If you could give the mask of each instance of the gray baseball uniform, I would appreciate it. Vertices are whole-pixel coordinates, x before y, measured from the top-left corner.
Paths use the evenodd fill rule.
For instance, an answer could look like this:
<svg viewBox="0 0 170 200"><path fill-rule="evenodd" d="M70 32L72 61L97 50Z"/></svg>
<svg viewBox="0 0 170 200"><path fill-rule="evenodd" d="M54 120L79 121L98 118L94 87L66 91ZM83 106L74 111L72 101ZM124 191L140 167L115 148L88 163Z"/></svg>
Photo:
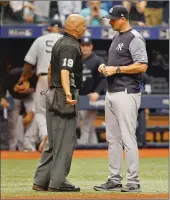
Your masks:
<svg viewBox="0 0 170 200"><path fill-rule="evenodd" d="M46 105L45 96L40 94L40 93L43 89L44 91L48 89L47 75L48 71L48 66L50 62L52 49L54 45L57 41L62 35L58 33L50 33L48 34L40 37L36 39L30 48L26 56L25 57L24 61L34 66L36 66L36 73L39 77L36 88L35 97L35 107L36 111L35 112L35 116L37 123L39 131L39 136L41 140L47 135L46 118Z"/></svg>
<svg viewBox="0 0 170 200"><path fill-rule="evenodd" d="M136 126L138 111L141 100L140 85L141 73L131 74L123 74L119 73L121 74L116 74L107 78L108 86L108 91L106 95L105 104L106 131L106 137L109 144L109 164L110 174L109 179L118 184L121 184L122 176L122 146L124 146L126 154L127 164L127 183L139 184L139 160L137 144L136 139ZM127 66L136 63L148 63L145 42L141 35L136 31L132 29L128 31L116 34L113 40L109 51L108 66L120 66L120 71L122 66Z"/></svg>

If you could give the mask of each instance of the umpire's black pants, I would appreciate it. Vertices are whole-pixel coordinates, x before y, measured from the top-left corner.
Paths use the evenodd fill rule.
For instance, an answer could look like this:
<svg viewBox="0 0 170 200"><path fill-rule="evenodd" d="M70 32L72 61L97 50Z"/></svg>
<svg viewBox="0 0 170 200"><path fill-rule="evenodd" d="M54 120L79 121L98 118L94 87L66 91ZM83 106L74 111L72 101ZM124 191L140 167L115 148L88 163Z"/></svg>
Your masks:
<svg viewBox="0 0 170 200"><path fill-rule="evenodd" d="M64 118L57 115L53 112L49 112L48 109L49 106L48 97L50 90L47 94L47 112L46 117L47 121L48 139L43 151L41 157L38 167L35 174L34 180L34 184L41 186L45 188L49 187L52 188L59 188L64 181L65 181L67 176L69 173L72 159L72 155L75 147L76 141L76 121L77 121L75 116L64 117Z"/></svg>

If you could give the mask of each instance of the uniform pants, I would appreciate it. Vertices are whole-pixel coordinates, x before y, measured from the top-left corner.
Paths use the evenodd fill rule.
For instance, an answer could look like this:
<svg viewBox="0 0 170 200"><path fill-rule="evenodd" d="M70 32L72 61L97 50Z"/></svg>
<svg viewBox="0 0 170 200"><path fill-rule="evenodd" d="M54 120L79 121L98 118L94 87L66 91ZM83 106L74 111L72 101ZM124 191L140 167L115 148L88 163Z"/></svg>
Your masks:
<svg viewBox="0 0 170 200"><path fill-rule="evenodd" d="M127 183L132 183L139 184L139 160L137 143L135 134L136 132L137 118L141 100L141 94L139 93L132 94L132 93L129 94L125 91L121 92L111 93L107 92L105 102L105 110L106 132L106 138L109 143L108 151L109 159L109 164L110 174L109 179L117 183L121 183L122 179L122 161L123 145L125 149L127 168L126 172Z"/></svg>
<svg viewBox="0 0 170 200"><path fill-rule="evenodd" d="M31 145L30 141L34 140L34 144L35 143L34 136L37 132L34 119L33 120L26 128L26 135L28 136L25 141L24 134L24 130L23 119L21 115L19 115L20 113L21 105L22 101L24 105L27 113L30 112L32 112L34 109L34 105L33 94L31 95L25 99L22 100L14 99L14 110L10 111L9 112L9 121L8 125L9 129L9 150L15 150L18 148L19 151L23 151L24 149L24 143L26 143L30 148L31 149L35 150L33 145Z"/></svg>
<svg viewBox="0 0 170 200"><path fill-rule="evenodd" d="M79 139L77 140L78 144L97 144L98 142L95 129L94 122L96 120L97 112L95 111L84 110L80 110L79 113L79 120L81 121L80 132L81 130L81 135Z"/></svg>
<svg viewBox="0 0 170 200"><path fill-rule="evenodd" d="M45 95L40 95L41 91L46 91L48 88L48 84L47 77L46 75L44 76L40 76L37 83L36 87L35 98L35 110L36 108L35 116L37 123L37 124L39 131L39 137L41 141L42 141L47 134L46 117L46 102Z"/></svg>
<svg viewBox="0 0 170 200"><path fill-rule="evenodd" d="M76 117L65 117L63 118L57 115L53 112L49 112L48 109L47 110L46 115L47 123L48 137L48 141L45 146L43 150L39 164L35 174L34 180L34 184L44 187L56 188L60 187L62 183L66 180L66 178L69 173L72 159L72 155L75 147L76 141ZM47 96L47 108L48 108L48 95L50 95L50 91L48 91Z"/></svg>

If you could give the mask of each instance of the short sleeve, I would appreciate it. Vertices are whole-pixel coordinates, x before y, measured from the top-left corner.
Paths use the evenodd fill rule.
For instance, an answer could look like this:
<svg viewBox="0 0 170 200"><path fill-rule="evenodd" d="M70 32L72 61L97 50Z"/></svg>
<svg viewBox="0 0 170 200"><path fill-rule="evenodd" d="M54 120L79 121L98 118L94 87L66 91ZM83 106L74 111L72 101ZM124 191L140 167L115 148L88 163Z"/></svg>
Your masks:
<svg viewBox="0 0 170 200"><path fill-rule="evenodd" d="M37 62L38 52L38 39L36 39L30 48L26 55L24 59L24 61L34 66L35 66Z"/></svg>
<svg viewBox="0 0 170 200"><path fill-rule="evenodd" d="M131 42L129 46L129 50L130 52L134 63L146 63L146 64L148 63L148 59L146 49L146 45L144 39L143 39L139 37L135 37Z"/></svg>
<svg viewBox="0 0 170 200"><path fill-rule="evenodd" d="M59 62L60 68L61 70L65 69L63 70L67 70L71 72L72 71L74 67L76 62L76 58L78 53L78 49L77 51L76 47L72 46L66 46L62 48L60 52Z"/></svg>

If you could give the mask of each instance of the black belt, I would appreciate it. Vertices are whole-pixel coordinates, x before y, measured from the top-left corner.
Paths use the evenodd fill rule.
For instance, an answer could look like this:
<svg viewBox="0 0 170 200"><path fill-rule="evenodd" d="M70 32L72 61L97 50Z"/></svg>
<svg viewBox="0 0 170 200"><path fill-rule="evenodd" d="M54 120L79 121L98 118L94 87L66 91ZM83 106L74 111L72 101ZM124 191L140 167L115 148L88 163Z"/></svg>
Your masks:
<svg viewBox="0 0 170 200"><path fill-rule="evenodd" d="M38 74L38 76L45 76L49 74L47 73L42 73Z"/></svg>
<svg viewBox="0 0 170 200"><path fill-rule="evenodd" d="M50 89L57 88L62 88L62 87L50 86ZM77 89L73 86L70 86L70 88Z"/></svg>

